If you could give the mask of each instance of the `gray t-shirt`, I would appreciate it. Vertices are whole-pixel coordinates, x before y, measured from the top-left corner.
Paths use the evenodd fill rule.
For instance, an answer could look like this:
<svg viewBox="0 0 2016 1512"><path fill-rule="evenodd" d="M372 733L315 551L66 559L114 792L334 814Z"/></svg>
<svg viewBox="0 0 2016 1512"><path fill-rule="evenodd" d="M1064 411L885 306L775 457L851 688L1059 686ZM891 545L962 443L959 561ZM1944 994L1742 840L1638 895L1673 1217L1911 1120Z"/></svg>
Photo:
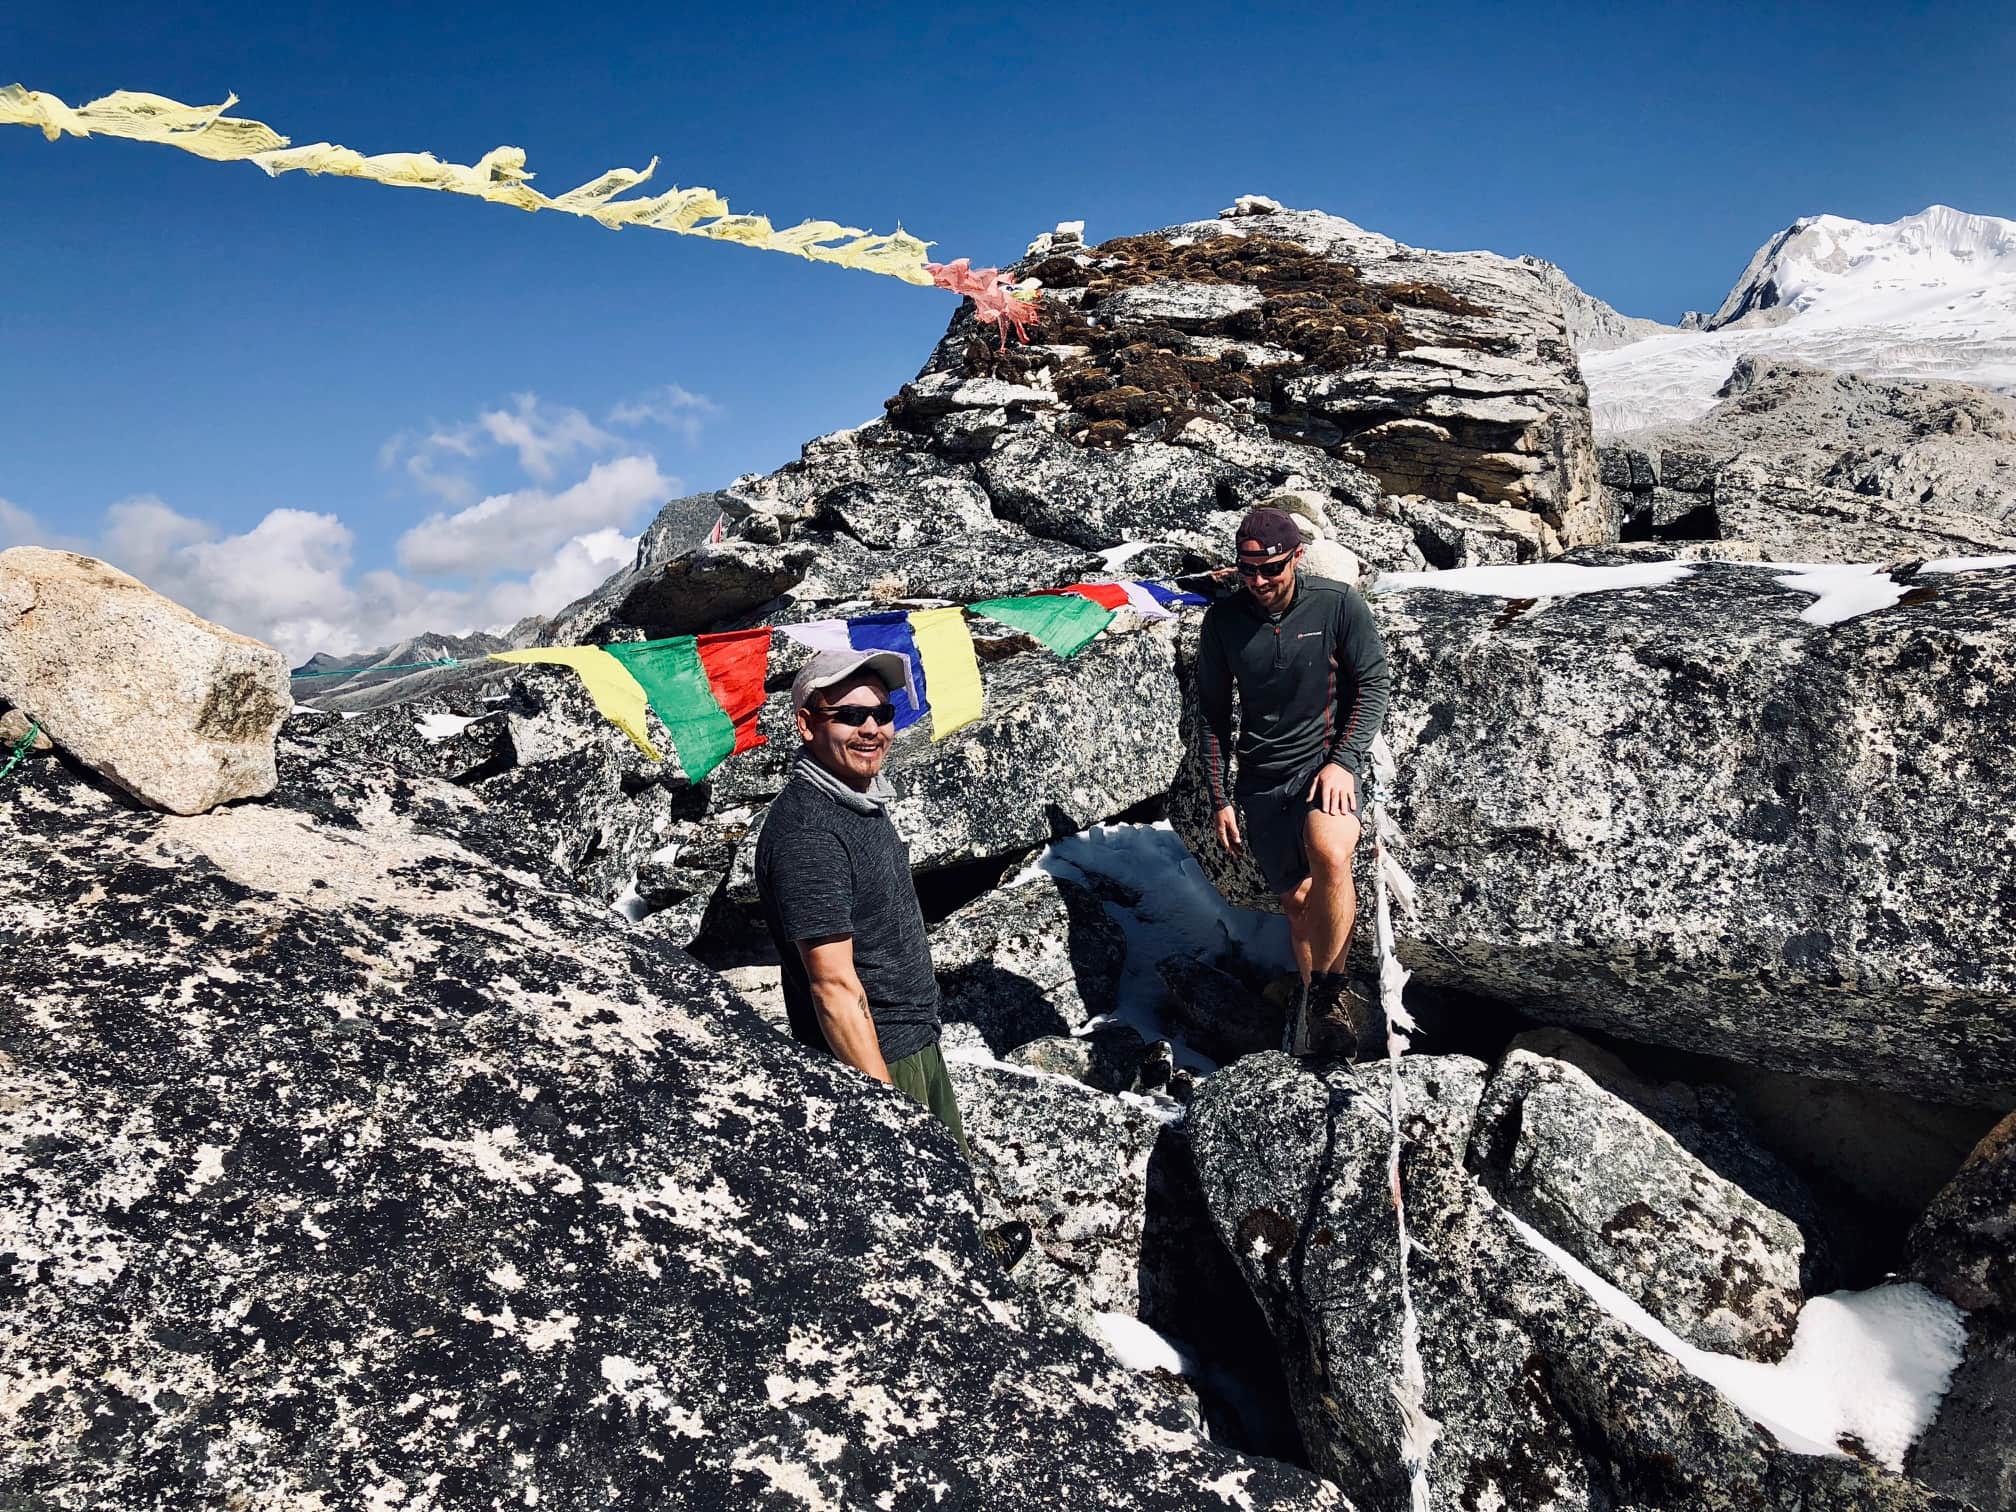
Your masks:
<svg viewBox="0 0 2016 1512"><path fill-rule="evenodd" d="M755 875L765 917L782 961L784 995L794 1037L810 1046L827 1050L797 942L839 935L852 935L854 964L869 1003L884 1061L891 1063L929 1047L940 1038L939 995L922 914L911 877L908 848L884 812L862 813L801 777L788 782L765 816L756 848Z"/></svg>

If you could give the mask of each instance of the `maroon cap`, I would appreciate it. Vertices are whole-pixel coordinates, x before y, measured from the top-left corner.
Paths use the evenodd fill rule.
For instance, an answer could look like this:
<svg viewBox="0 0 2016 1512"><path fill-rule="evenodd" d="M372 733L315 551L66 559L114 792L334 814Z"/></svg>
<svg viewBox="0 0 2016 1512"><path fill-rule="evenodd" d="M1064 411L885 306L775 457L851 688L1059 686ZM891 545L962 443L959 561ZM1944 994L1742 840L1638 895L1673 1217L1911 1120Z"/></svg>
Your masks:
<svg viewBox="0 0 2016 1512"><path fill-rule="evenodd" d="M1260 542L1269 556L1296 549L1305 543L1297 522L1286 512L1272 508L1261 507L1250 510L1238 526L1234 545L1243 550L1246 542L1253 540Z"/></svg>

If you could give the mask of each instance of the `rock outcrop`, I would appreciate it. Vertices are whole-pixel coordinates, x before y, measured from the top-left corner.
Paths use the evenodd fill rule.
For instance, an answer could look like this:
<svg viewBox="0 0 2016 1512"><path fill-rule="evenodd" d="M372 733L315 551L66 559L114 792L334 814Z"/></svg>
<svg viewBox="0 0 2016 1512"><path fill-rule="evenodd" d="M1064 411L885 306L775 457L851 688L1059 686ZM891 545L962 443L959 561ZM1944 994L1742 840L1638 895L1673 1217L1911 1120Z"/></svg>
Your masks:
<svg viewBox="0 0 2016 1512"><path fill-rule="evenodd" d="M1718 540L1753 544L1770 560L1812 562L1890 561L2016 552L2016 401L1966 384L1889 380L1829 371L1781 359L1740 358L1712 412L1696 422L1617 436L1601 447L1602 489L1626 539Z"/></svg>
<svg viewBox="0 0 2016 1512"><path fill-rule="evenodd" d="M272 791L275 782L274 739L291 706L284 660L273 648L203 620L103 562L64 551L19 547L0 553L0 698L28 712L58 745L144 803L185 816Z"/></svg>
<svg viewBox="0 0 2016 1512"><path fill-rule="evenodd" d="M11 1385L0 1401L0 1500L52 1509L273 1505L580 1508L611 1505L1317 1507L1344 1503L1306 1473L1206 1443L1169 1395L1149 1390L1077 1331L1018 1303L980 1241L967 1174L951 1143L912 1102L793 1047L684 954L451 838L484 801L466 788L287 743L270 801L184 819L140 813L56 763L33 763L9 796L16 863L0 881L0 946L11 975L0 1018L9 1089L0 1103L0 1373Z"/></svg>
<svg viewBox="0 0 2016 1512"><path fill-rule="evenodd" d="M1998 1325L1978 1318L1971 1329L1966 1359L1954 1375L1937 1416L1912 1451L1906 1465L1911 1475L1925 1484L1987 1512L2016 1512L2016 1326Z"/></svg>
<svg viewBox="0 0 2016 1512"><path fill-rule="evenodd" d="M1934 574L1845 585L1889 606L1822 625L1802 617L1817 601L1767 568L1704 564L1634 567L1575 583L1561 568L1514 569L1468 591L1413 579L1373 598L1397 682L1388 730L1401 773L1389 798L1420 893L1421 922L1401 925L1402 954L1421 982L1511 1003L1541 1023L1583 1027L1813 1076L1874 1083L1942 1102L2006 1109L2016 1096L2016 853L1979 820L2012 806L2005 734L2016 721L2016 569ZM1203 823L1193 753L1170 810L1207 872L1237 900L1267 907L1265 893L1222 858ZM1635 582L1641 586L1563 597L1561 588Z"/></svg>
<svg viewBox="0 0 2016 1512"><path fill-rule="evenodd" d="M1910 1236L1911 1274L1966 1310L2003 1312L2016 1327L2016 1112L1991 1131L1923 1215Z"/></svg>

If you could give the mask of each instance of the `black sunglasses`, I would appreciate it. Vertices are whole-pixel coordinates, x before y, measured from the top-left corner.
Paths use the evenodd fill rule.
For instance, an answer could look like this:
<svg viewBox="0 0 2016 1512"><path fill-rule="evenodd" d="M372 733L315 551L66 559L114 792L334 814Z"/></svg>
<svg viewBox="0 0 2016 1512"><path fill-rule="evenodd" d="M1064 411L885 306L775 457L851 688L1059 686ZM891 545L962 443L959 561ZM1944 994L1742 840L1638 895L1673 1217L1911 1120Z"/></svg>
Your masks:
<svg viewBox="0 0 2016 1512"><path fill-rule="evenodd" d="M1292 559L1292 553L1268 561L1258 562L1240 561L1237 565L1238 574L1244 578L1277 578L1284 572Z"/></svg>
<svg viewBox="0 0 2016 1512"><path fill-rule="evenodd" d="M895 705L889 701L873 705L814 706L812 711L838 723L858 729L872 719L883 725L893 725L897 711Z"/></svg>

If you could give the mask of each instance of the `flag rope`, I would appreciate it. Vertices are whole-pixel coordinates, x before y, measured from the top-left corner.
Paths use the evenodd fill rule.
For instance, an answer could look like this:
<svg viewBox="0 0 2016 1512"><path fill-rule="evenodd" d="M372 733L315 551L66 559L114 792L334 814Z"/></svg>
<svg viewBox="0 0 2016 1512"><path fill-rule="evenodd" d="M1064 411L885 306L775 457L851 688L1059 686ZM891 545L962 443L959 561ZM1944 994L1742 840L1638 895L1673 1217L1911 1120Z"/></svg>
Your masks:
<svg viewBox="0 0 2016 1512"><path fill-rule="evenodd" d="M469 666L488 661L566 666L576 673L600 712L654 761L664 760L645 728L647 706L667 729L688 781L699 783L726 758L765 743L755 724L772 634L781 634L812 650L881 648L898 652L911 672L898 700L900 729L930 714L934 742L982 717L983 686L966 619L977 615L1024 635L1066 660L1083 650L1124 607L1146 619L1173 619L1179 608L1207 603L1204 596L1151 579L1118 582L1084 582L972 603L598 646L532 647L486 655L289 673L292 679L351 678Z"/></svg>
<svg viewBox="0 0 2016 1512"><path fill-rule="evenodd" d="M28 731L14 746L4 766L0 766L0 787L4 785L21 761L41 730L40 721L31 721Z"/></svg>
<svg viewBox="0 0 2016 1512"><path fill-rule="evenodd" d="M1430 1512L1428 1460L1442 1426L1427 1413L1425 1370L1420 1349L1420 1326L1411 1291L1410 1258L1415 1246L1407 1225L1401 1166L1404 1138L1400 1062L1419 1027L1401 1000L1410 974L1398 958L1392 917L1394 899L1410 920L1418 916L1414 885L1392 852L1403 836L1386 811L1384 797L1398 770L1383 734L1375 738L1372 754L1375 774L1369 818L1374 844L1375 940L1379 961L1379 993L1387 1023L1388 1117L1391 1134L1388 1159L1388 1179L1397 1232L1397 1280L1401 1312L1400 1375L1392 1389L1401 1424L1401 1459L1409 1477L1410 1512Z"/></svg>

